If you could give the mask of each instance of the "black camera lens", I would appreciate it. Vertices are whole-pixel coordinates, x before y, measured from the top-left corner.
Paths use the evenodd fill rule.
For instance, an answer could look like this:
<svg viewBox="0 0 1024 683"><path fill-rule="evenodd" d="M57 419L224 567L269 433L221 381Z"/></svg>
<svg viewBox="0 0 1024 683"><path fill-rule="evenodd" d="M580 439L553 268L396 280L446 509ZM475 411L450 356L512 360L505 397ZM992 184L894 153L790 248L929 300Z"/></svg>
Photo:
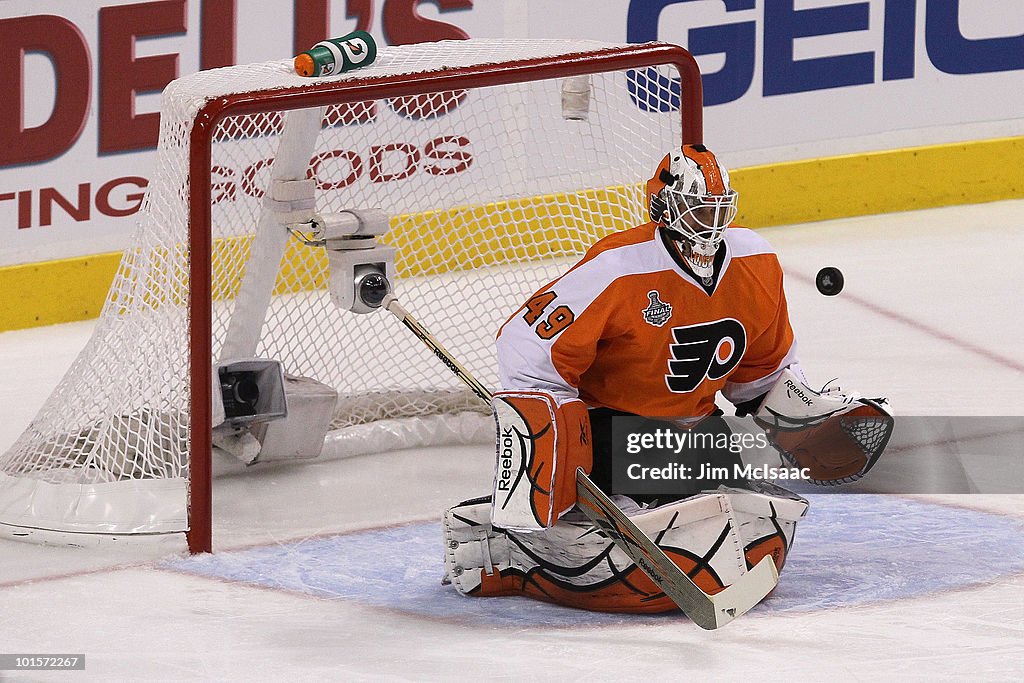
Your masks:
<svg viewBox="0 0 1024 683"><path fill-rule="evenodd" d="M259 388L257 383L252 378L246 377L241 377L232 385L232 390L234 398L237 402L254 407L259 398Z"/></svg>
<svg viewBox="0 0 1024 683"><path fill-rule="evenodd" d="M236 372L234 373L222 373L221 378L221 387L222 397L226 418L232 418L256 415L256 406L260 395L259 386L256 380L256 372Z"/></svg>
<svg viewBox="0 0 1024 683"><path fill-rule="evenodd" d="M371 308L376 308L380 307L390 288L387 280L382 273L369 273L361 278L358 285L358 294L362 302L367 306Z"/></svg>

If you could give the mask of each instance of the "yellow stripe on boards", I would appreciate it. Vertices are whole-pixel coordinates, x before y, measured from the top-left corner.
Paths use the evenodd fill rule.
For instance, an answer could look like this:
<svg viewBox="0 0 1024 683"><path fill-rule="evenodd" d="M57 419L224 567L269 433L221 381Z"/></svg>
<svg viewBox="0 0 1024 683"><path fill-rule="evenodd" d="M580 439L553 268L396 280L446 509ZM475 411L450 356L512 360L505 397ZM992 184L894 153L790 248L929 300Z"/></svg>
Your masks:
<svg viewBox="0 0 1024 683"><path fill-rule="evenodd" d="M960 204L980 203L1024 197L1024 136L972 142L937 145L850 155L743 168L731 173L732 184L739 193L739 213L737 223L754 228L826 220L845 217L913 210Z"/></svg>
<svg viewBox="0 0 1024 683"><path fill-rule="evenodd" d="M755 228L872 214L994 201L1024 197L1024 136L840 156L735 169L729 174L741 197L737 223ZM539 196L392 218L388 244L423 245L423 249L407 248L396 265L401 276L426 275L581 252L582 248L568 237L582 227L605 224L604 233L632 226L632 212L625 207L644 206L641 177L635 186ZM0 331L94 318L99 314L122 254L108 253L0 268ZM326 287L327 266L324 251L292 242L275 292L284 293ZM220 240L214 246L215 299L232 298L237 293L238 281L218 277L237 256L238 241L252 242L251 237ZM178 291L161 295L181 302L185 292ZM610 206L616 213L608 220L599 218Z"/></svg>
<svg viewBox="0 0 1024 683"><path fill-rule="evenodd" d="M96 318L100 312L121 258L121 253L115 252L66 259L4 267L0 267L0 331L12 330Z"/></svg>
<svg viewBox="0 0 1024 683"><path fill-rule="evenodd" d="M630 186L586 190L578 192L552 194L401 216L392 219L389 232L383 241L394 246L404 245L396 262L398 273L404 277L439 274L444 272L563 256L582 254L589 245L574 235L589 234L599 237L633 226L642 206L640 183Z"/></svg>

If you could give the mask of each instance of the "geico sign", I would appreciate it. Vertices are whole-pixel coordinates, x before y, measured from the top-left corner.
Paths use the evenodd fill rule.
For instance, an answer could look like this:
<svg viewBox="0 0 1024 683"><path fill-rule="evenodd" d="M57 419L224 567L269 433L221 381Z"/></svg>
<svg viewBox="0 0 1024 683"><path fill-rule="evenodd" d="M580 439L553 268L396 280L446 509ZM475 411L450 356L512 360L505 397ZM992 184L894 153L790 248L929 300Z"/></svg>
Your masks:
<svg viewBox="0 0 1024 683"><path fill-rule="evenodd" d="M331 149L311 157L308 176L316 179L318 188L326 191L343 189L363 177L371 183L385 183L403 180L420 171L435 176L458 174L468 169L473 163L471 144L467 137L451 135L432 138L421 145L404 142L397 142L375 145L366 150ZM263 196L273 158L264 158L240 169L219 165L212 166L212 200L214 204L238 199L242 195L256 199Z"/></svg>
<svg viewBox="0 0 1024 683"><path fill-rule="evenodd" d="M834 0L829 6L796 9L796 0L720 0L727 15L737 12L736 21L691 27L686 31L688 50L694 55L724 55L724 64L718 71L703 75L704 105L722 104L739 99L749 91L754 80L759 35L762 46L762 95L770 96L873 83L876 79L875 59L881 59L881 80L886 81L915 78L918 55L915 43L919 16L924 22L924 53L932 65L941 72L959 75L1024 70L1024 43L1019 17L1007 17L1006 27L1018 33L997 37L967 38L961 28L961 17L970 18L973 11L978 19L990 19L987 3L952 0L880 0L842 3ZM795 43L800 39L874 30L869 22L871 11L882 11L881 21L873 24L880 29L880 49L820 57L796 59ZM630 0L627 19L627 41L642 42L658 39L660 14L669 6L689 4L692 0ZM678 91L678 80L655 76L659 86ZM760 5L763 9L763 22L747 20ZM636 99L638 106L644 107L643 98Z"/></svg>

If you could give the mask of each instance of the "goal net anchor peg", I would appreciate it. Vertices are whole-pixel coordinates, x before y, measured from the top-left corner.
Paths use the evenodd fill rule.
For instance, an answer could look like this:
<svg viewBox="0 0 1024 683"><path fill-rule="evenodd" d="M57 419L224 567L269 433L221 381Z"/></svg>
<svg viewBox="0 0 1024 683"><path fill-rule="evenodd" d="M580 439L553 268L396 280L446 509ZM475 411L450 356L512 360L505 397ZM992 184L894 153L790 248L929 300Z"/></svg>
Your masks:
<svg viewBox="0 0 1024 683"><path fill-rule="evenodd" d="M311 220L312 234L327 250L330 269L330 290L333 303L341 309L359 313L369 313L379 308L379 300L390 291L390 284L396 276L394 263L397 248L381 244L376 239L385 234L389 228L389 217L379 209L351 209L332 214L318 214ZM378 293L382 286L385 293Z"/></svg>

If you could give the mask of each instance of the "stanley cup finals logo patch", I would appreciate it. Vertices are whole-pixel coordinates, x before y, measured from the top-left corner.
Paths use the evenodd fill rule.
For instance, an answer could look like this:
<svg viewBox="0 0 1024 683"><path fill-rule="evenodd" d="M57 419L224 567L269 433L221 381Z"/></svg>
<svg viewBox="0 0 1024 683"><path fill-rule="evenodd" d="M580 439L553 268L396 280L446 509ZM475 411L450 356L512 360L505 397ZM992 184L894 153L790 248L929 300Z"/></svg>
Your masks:
<svg viewBox="0 0 1024 683"><path fill-rule="evenodd" d="M661 301L657 290L653 290L647 293L650 301L649 306L643 310L643 316L645 321L650 324L657 327L661 327L668 321L672 314L672 305Z"/></svg>

